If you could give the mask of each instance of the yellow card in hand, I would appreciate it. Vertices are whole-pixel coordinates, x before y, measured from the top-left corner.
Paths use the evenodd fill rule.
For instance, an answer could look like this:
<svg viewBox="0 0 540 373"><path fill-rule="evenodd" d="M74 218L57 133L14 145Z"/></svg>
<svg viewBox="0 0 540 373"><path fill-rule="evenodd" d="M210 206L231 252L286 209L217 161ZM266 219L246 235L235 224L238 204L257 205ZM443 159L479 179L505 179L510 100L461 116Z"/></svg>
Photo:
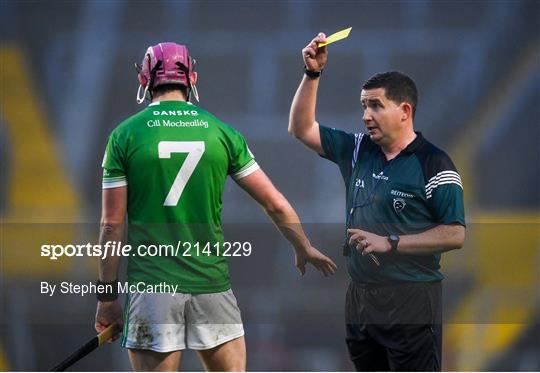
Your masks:
<svg viewBox="0 0 540 373"><path fill-rule="evenodd" d="M352 28L353 27L349 27L349 28L339 31L327 37L325 42L321 43L318 44L318 48L319 47L325 46L343 39L347 38Z"/></svg>

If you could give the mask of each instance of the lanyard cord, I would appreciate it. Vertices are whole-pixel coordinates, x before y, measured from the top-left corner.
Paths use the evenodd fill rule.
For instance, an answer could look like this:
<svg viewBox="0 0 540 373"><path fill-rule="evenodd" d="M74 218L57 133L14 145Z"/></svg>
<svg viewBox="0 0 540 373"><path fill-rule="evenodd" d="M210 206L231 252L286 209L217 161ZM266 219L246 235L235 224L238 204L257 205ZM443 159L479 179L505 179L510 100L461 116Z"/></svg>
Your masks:
<svg viewBox="0 0 540 373"><path fill-rule="evenodd" d="M347 228L350 228L350 224L352 223L352 219L355 209L364 207L370 204L374 198L376 190L382 180L382 177L380 177L372 188L367 198L360 203L354 203L357 199L358 193L360 189L361 184L355 187L352 198L352 206L349 211L346 224ZM389 162L378 175L381 176L390 171L393 165L394 160L399 157L397 156ZM359 183L362 183L365 179L370 170L373 170L374 163L375 159L372 159L371 164L365 171Z"/></svg>
<svg viewBox="0 0 540 373"><path fill-rule="evenodd" d="M380 183L382 179L382 177L379 178L371 190L368 196L362 203L356 204L355 203L360 187L361 183L364 181L370 170L373 170L375 159L373 158L369 167L365 171L361 179L360 180L360 184L355 187L352 198L352 206L348 213L346 221L346 225L345 240L343 246L343 256L349 256L351 250L348 243L348 234L347 229L351 228L352 220L355 209L364 207L371 203L375 195L376 190ZM387 164L379 174L379 176L383 176L385 173L389 172L392 167L394 160L398 158L399 154ZM370 256L377 266L380 265L379 261L375 255L371 253Z"/></svg>

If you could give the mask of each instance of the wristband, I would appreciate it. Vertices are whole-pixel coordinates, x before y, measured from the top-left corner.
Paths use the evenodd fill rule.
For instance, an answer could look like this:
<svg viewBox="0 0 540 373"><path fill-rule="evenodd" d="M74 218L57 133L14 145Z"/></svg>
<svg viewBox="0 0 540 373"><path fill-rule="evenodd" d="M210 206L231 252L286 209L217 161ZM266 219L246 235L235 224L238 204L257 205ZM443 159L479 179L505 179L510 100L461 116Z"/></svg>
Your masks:
<svg viewBox="0 0 540 373"><path fill-rule="evenodd" d="M106 287L105 288L105 292L101 292L96 289L96 296L97 300L102 302L113 301L117 299L118 297L118 280L114 280L110 282L100 281L99 278L96 282L96 287L101 285ZM106 285L111 285L112 289L111 291L106 291L110 287Z"/></svg>
<svg viewBox="0 0 540 373"><path fill-rule="evenodd" d="M311 78L317 78L321 76L323 70L317 71L309 70L304 64L304 71L305 75L306 75Z"/></svg>

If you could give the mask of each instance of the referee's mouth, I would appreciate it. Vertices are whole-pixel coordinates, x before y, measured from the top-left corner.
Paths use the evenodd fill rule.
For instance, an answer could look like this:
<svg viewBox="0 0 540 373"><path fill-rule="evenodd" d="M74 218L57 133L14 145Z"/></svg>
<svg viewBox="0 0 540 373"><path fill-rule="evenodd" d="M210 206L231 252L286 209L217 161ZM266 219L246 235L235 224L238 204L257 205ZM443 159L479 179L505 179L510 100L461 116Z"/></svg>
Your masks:
<svg viewBox="0 0 540 373"><path fill-rule="evenodd" d="M367 126L366 127L370 135L373 135L375 131L379 130L377 126L373 126L369 125Z"/></svg>

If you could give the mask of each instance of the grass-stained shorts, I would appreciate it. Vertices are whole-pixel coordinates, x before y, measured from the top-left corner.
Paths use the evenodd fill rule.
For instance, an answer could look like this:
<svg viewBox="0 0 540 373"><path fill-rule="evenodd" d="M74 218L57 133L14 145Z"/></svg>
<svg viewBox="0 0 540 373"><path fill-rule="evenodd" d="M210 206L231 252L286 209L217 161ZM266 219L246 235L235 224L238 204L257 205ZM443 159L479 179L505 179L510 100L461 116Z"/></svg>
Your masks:
<svg viewBox="0 0 540 373"><path fill-rule="evenodd" d="M124 326L122 342L123 347L134 349L146 349L161 352L167 352L186 349L203 350L215 347L244 335L240 311L233 293L230 289L224 292L204 294L167 293L133 293L128 295L124 316Z"/></svg>

